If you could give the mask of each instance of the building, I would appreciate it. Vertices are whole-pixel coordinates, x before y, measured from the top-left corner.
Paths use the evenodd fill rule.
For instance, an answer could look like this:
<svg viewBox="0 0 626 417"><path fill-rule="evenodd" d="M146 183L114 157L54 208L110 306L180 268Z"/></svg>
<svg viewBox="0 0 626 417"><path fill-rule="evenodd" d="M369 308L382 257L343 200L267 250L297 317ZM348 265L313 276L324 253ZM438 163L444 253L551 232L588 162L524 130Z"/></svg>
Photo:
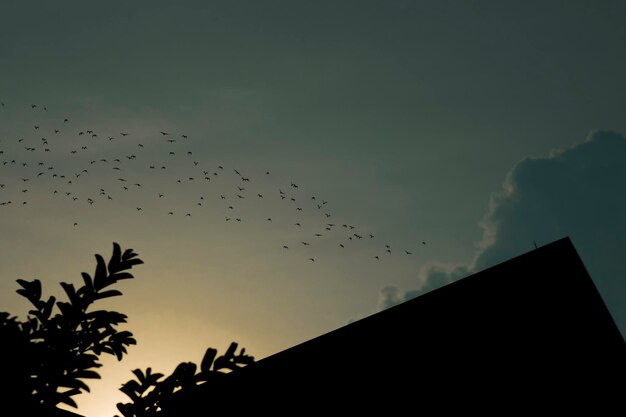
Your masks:
<svg viewBox="0 0 626 417"><path fill-rule="evenodd" d="M626 391L626 344L569 238L564 238L497 265L268 357L228 375L224 383L199 385L195 391L181 394L163 416L203 416L225 411L233 415L373 415L470 413L505 415L521 411L537 413L551 411L561 414L593 408L594 415L602 415L603 408L624 414Z"/></svg>

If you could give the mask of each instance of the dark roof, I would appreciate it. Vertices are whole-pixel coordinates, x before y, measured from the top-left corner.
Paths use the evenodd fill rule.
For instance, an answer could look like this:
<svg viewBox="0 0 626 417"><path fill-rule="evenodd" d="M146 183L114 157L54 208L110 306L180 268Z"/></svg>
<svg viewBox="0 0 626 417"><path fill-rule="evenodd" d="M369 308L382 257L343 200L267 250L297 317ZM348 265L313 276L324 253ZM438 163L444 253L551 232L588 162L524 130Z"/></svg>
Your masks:
<svg viewBox="0 0 626 417"><path fill-rule="evenodd" d="M569 238L564 238L537 249L268 357L229 375L228 384L199 386L198 391L180 399L177 415L203 415L202 411L222 407L237 414L252 411L280 415L297 415L327 412L348 412L352 415L375 412L384 415L435 406L441 410L494 411L497 404L506 403L509 411L523 407L573 405L585 399L596 404L625 405L621 399L626 393L626 344Z"/></svg>

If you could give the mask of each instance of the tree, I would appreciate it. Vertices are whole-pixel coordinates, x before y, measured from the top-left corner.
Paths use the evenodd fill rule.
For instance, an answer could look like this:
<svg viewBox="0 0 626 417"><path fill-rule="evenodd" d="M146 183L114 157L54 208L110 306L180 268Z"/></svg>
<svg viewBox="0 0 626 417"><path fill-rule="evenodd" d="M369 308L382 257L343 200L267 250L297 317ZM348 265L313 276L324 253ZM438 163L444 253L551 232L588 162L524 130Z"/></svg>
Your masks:
<svg viewBox="0 0 626 417"><path fill-rule="evenodd" d="M81 273L84 283L78 290L70 283L60 282L68 301L58 301L52 296L46 300L42 299L42 284L37 278L31 281L17 279L18 284L22 287L16 292L27 298L34 307L28 313L27 320L21 321L5 312L0 313L0 334L2 358L6 361L4 368L6 380L10 382L2 392L6 402L22 405L27 410L25 414L54 415L60 403L77 407L72 397L90 389L84 380L101 377L95 370L100 367L99 357L103 354L115 355L120 361L127 352L127 347L136 343L131 332L118 330L119 325L126 322L127 316L118 312L90 309L97 300L122 295L121 291L108 288L121 280L134 278L129 271L132 267L143 263L130 248L123 252L118 244L114 242L112 255L107 265L100 254L95 255L97 263L93 277L86 273ZM53 315L55 305L59 311Z"/></svg>
<svg viewBox="0 0 626 417"><path fill-rule="evenodd" d="M117 406L124 417L157 417L163 412L169 415L179 415L181 403L177 399L180 395L191 394L196 387L207 383L220 384L224 376L230 371L234 371L254 362L254 358L245 354L245 349L242 348L239 354L235 354L237 349L237 343L232 342L224 355L217 357L217 350L213 348L208 348L201 363L199 372L195 363L187 362L180 363L175 369L171 375L163 379L164 374L152 373L151 368L147 368L145 372L138 369L132 371L137 379L131 380L124 384L120 390L131 399L131 403L118 403Z"/></svg>
<svg viewBox="0 0 626 417"><path fill-rule="evenodd" d="M114 355L121 361L128 347L137 343L130 331L118 331L119 324L126 323L127 316L116 311L94 310L90 307L98 300L122 295L121 291L109 288L121 280L135 278L129 271L133 266L144 263L132 249L121 250L120 245L114 242L112 256L107 264L99 253L95 255L97 263L93 277L85 272L81 273L84 284L77 289L70 283L60 282L68 301L57 301L52 295L46 300L42 299L42 284L37 278L29 282L18 278L17 282L21 287L16 292L26 298L34 306L24 322L6 312L0 312L0 356L4 361L2 369L6 385L0 392L0 399L6 404L19 404L23 415L35 415L43 417L57 417L64 411L56 407L61 403L77 408L73 397L90 389L84 380L101 377L95 370L103 365L98 361L102 354ZM196 365L190 362L182 362L167 379L149 368L144 372L138 369L132 371L137 378L124 384L121 389L132 401L116 405L125 417L153 417L165 409L176 412L178 394L188 392L205 383L219 384L224 375L253 362L254 358L245 354L244 348L236 355L237 343L232 343L224 355L217 357L217 349L207 349L198 372Z"/></svg>

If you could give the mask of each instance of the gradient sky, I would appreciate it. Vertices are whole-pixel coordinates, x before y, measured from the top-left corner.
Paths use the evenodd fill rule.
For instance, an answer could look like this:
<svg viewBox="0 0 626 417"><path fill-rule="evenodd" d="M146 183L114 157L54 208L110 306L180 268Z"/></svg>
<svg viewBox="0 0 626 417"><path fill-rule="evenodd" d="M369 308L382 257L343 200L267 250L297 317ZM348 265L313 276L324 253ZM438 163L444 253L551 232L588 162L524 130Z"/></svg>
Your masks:
<svg viewBox="0 0 626 417"><path fill-rule="evenodd" d="M133 269L136 279L118 284L123 296L102 303L127 315L138 344L121 363L105 357L101 381L88 381L93 393L76 396L80 413L93 417L114 416L116 403L127 399L118 389L137 366L167 373L182 361L198 362L209 345L223 351L234 340L260 359L475 271L565 236L571 236L621 330L626 335L626 270L619 263L626 248L625 200L626 66L626 4L622 1L267 1L108 2L98 5L88 2L4 1L0 9L0 162L0 202L13 201L0 207L0 310L23 316L29 307L16 292L16 279L42 279L45 295L61 295L60 281L81 283L80 272L93 272L96 252L109 258L113 241L134 249L146 263ZM50 152L43 152L42 136L48 139ZM118 177L129 181L127 192Z"/></svg>

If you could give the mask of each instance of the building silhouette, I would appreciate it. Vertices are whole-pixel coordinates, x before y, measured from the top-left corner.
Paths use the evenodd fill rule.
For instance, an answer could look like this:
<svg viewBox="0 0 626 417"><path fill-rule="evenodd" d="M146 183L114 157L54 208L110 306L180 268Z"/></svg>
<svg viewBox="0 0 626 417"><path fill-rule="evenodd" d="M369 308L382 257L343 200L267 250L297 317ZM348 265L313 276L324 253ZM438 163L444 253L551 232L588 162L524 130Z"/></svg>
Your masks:
<svg viewBox="0 0 626 417"><path fill-rule="evenodd" d="M180 392L161 414L165 417L212 415L221 411L233 415L361 415L438 414L478 412L482 414L505 415L521 411L536 414L551 411L560 414L591 409L596 416L610 409L613 415L624 415L626 400L626 344L570 239L566 237L502 263L258 361L227 376L218 382L199 385L194 391Z"/></svg>

